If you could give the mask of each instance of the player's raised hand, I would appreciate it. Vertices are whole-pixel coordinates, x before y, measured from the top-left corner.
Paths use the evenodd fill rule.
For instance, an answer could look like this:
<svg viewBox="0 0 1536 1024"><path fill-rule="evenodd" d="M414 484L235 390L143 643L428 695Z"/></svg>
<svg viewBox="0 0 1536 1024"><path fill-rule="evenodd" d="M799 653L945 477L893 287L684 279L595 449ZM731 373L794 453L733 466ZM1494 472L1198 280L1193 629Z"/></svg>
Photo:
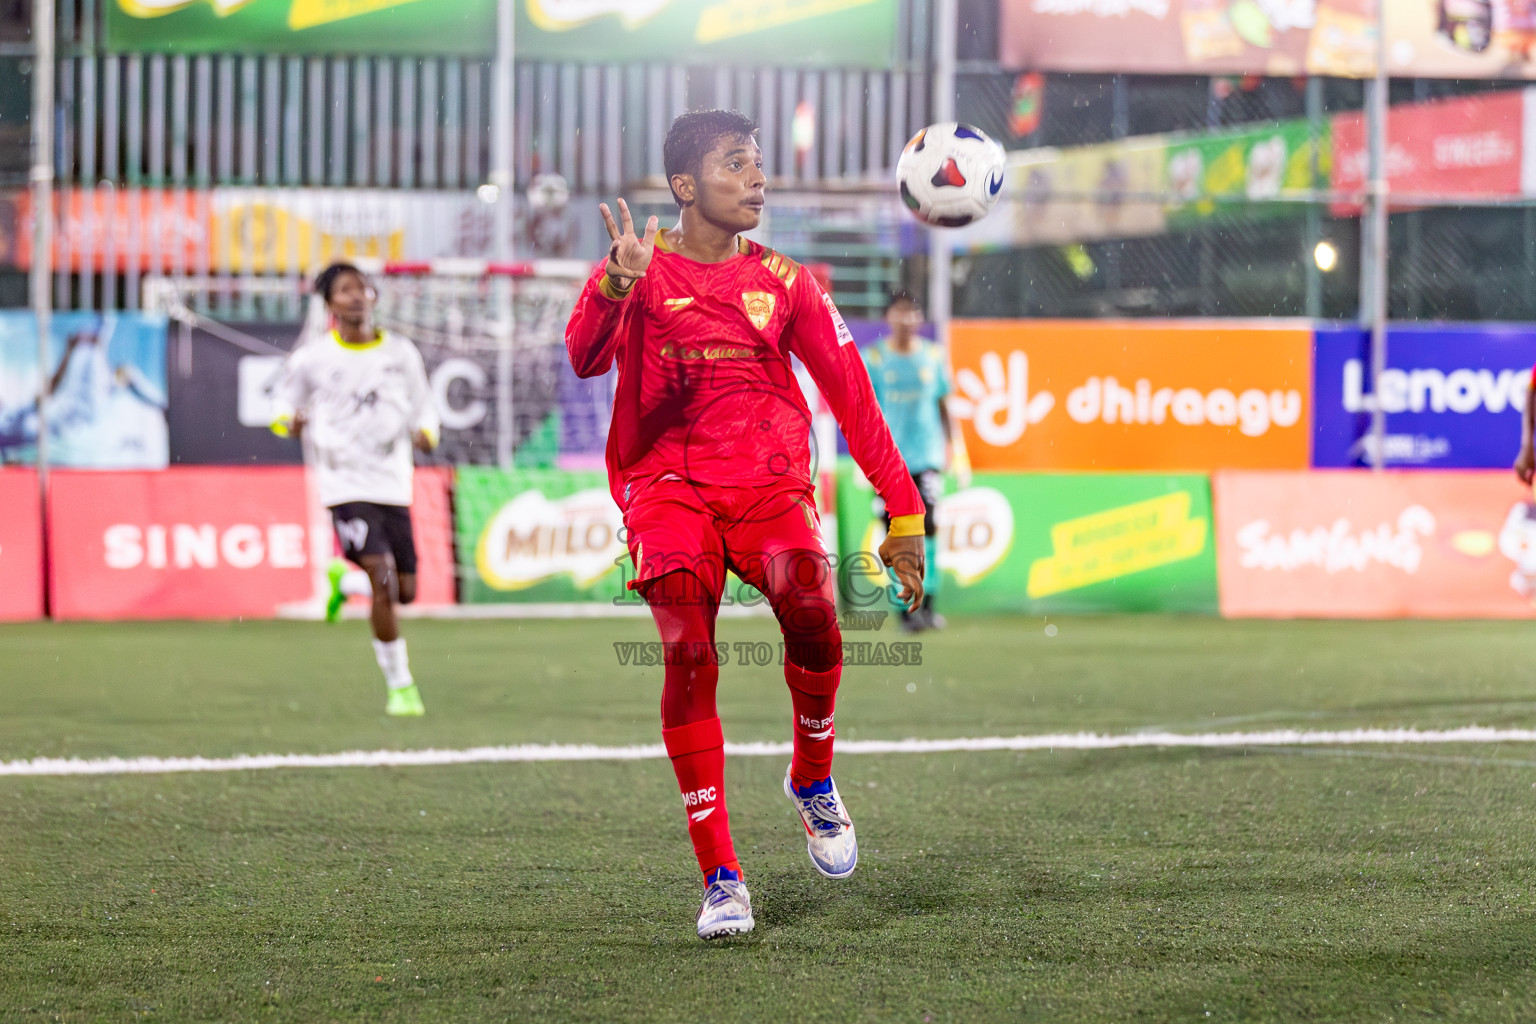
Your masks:
<svg viewBox="0 0 1536 1024"><path fill-rule="evenodd" d="M618 198L620 221L616 222L608 204L600 204L600 209L612 241L607 264L608 277L617 279L627 288L637 279L644 276L653 256L659 220L653 215L647 222L643 237L636 235L631 214L625 200Z"/></svg>
<svg viewBox="0 0 1536 1024"><path fill-rule="evenodd" d="M893 569L902 587L897 599L903 602L909 612L915 612L922 603L924 592L922 582L925 570L924 536L893 537L888 535L880 546L878 553L885 565Z"/></svg>

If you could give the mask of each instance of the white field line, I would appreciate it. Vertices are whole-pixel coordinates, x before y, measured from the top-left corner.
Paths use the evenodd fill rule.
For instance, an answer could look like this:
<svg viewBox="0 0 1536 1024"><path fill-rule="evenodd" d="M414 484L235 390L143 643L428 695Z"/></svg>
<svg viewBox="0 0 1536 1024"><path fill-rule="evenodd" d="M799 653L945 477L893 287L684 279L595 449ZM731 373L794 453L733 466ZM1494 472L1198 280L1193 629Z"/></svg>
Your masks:
<svg viewBox="0 0 1536 1024"><path fill-rule="evenodd" d="M843 740L835 745L838 754L920 754L999 751L1101 750L1132 748L1233 748L1256 747L1536 743L1536 730L1471 726L1447 730L1361 729L1334 731L1279 730L1193 734L1162 732L1107 735L1088 733L978 738L878 740ZM532 745L444 749L356 751L327 754L273 754L226 757L46 758L0 762L0 776L60 776L219 772L292 768L410 767L468 764L665 759L662 744L624 746L570 745ZM726 743L727 756L788 756L792 749L790 743Z"/></svg>

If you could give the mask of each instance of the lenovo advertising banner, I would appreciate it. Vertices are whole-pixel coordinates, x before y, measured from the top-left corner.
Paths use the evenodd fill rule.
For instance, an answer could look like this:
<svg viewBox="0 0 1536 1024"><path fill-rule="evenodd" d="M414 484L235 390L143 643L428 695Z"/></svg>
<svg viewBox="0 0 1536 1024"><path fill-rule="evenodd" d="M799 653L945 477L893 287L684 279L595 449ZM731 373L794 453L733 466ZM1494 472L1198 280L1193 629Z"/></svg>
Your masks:
<svg viewBox="0 0 1536 1024"><path fill-rule="evenodd" d="M1374 465L1372 418L1378 403L1386 413L1383 458L1385 466L1435 468L1503 468L1512 465L1520 443L1520 425L1536 352L1536 326L1486 324L1459 326L1397 326L1388 333L1388 367L1379 382L1372 381L1369 334L1356 327L1319 328L1316 333L1316 368L1313 464L1319 467L1356 467Z"/></svg>
<svg viewBox="0 0 1536 1024"><path fill-rule="evenodd" d="M1524 89L1397 106L1389 110L1387 165L1390 188L1395 192L1426 194L1448 193L1494 196L1520 196L1527 176L1525 147L1527 110L1531 103ZM1360 111L1337 115L1333 120L1333 187L1341 191L1362 191L1366 184L1367 152L1364 116ZM1359 202L1334 204L1336 215L1358 216Z"/></svg>
<svg viewBox="0 0 1536 1024"><path fill-rule="evenodd" d="M1219 473L1214 482L1222 613L1234 617L1481 617L1536 618L1536 512L1530 493L1509 471L1393 473L1318 471L1307 473Z"/></svg>
<svg viewBox="0 0 1536 1024"><path fill-rule="evenodd" d="M36 471L24 468L0 468L0 621L16 621L40 618L43 614L43 553L40 498Z"/></svg>
<svg viewBox="0 0 1536 1024"><path fill-rule="evenodd" d="M188 53L226 52L312 54L400 54L486 56L493 51L496 34L496 0L105 0L105 48L110 51Z"/></svg>
<svg viewBox="0 0 1536 1024"><path fill-rule="evenodd" d="M1145 474L977 474L967 488L946 494L937 509L937 559L942 578L935 602L942 611L1050 613L1128 611L1215 612L1217 596L1209 480L1205 476ZM869 484L846 459L839 469L840 583L846 607L862 611L894 609L888 599L876 600L876 590L889 582L874 554L884 534Z"/></svg>
<svg viewBox="0 0 1536 1024"><path fill-rule="evenodd" d="M999 59L1009 68L1115 73L1214 74L1369 76L1375 67L1375 0L1036 0L1002 0Z"/></svg>
<svg viewBox="0 0 1536 1024"><path fill-rule="evenodd" d="M951 351L956 389L950 408L964 432L973 467L978 471L1074 470L1203 471L1219 468L1305 468L1309 463L1312 427L1312 332L1306 327L1249 323L956 320L951 327Z"/></svg>
<svg viewBox="0 0 1536 1024"><path fill-rule="evenodd" d="M620 63L644 60L669 64L731 64L889 67L893 59L898 9L897 0L520 0L517 4L516 44L518 57L532 60Z"/></svg>
<svg viewBox="0 0 1536 1024"><path fill-rule="evenodd" d="M605 473L460 467L456 472L455 505L458 560L465 570L461 599L466 603L527 602L543 603L607 602L626 598L625 584L633 575L623 537L622 517L609 492Z"/></svg>

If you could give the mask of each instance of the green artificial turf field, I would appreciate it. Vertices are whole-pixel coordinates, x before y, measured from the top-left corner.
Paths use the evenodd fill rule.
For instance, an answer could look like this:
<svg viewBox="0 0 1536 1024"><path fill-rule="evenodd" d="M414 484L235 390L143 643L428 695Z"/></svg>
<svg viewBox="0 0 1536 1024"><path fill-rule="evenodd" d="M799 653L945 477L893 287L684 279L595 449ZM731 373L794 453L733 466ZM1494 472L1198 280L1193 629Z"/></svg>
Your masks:
<svg viewBox="0 0 1536 1024"><path fill-rule="evenodd" d="M759 921L751 937L706 945L691 930L699 889L670 767L662 760L0 779L0 1021L319 1021L1017 1021L1530 1021L1536 1017L1536 747L1470 745L1423 747L1172 749L839 756L836 774L862 840L859 873L839 884L812 873L798 822L780 790L782 757L734 757L727 766L732 820ZM388 721L363 624L0 626L0 758L319 752L528 743L655 744L660 668L620 667L612 642L651 639L646 621L608 622L409 622L405 630L429 712L421 721ZM968 619L925 637L922 667L849 669L837 716L843 740L1158 729L1183 732L1373 727L1536 726L1536 629L1520 623L1268 623L1149 617L1063 620L1052 637L1037 618ZM729 666L722 672L721 709L731 741L788 739L790 710L777 669ZM722 640L774 640L771 622L727 621Z"/></svg>

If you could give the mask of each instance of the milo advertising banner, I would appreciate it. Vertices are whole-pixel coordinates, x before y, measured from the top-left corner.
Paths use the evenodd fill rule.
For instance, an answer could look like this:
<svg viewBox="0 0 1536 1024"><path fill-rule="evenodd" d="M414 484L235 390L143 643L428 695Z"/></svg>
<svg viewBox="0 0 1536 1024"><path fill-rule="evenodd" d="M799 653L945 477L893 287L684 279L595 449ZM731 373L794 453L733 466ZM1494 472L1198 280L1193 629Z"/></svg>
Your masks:
<svg viewBox="0 0 1536 1024"><path fill-rule="evenodd" d="M1086 613L1120 611L1216 612L1218 604L1209 478L1198 475L1128 474L978 474L968 487L945 495L937 509L940 588L935 602L945 612ZM845 463L839 470L838 496L843 598L849 606L868 608L872 589L883 581L873 572L861 572L882 540L884 527L874 513L874 493L855 467Z"/></svg>
<svg viewBox="0 0 1536 1024"><path fill-rule="evenodd" d="M455 523L457 558L462 576L461 599L463 603L527 602L532 603L608 602L624 597L626 581L632 577L626 546L622 539L622 518L609 493L604 473L459 467L456 472Z"/></svg>
<svg viewBox="0 0 1536 1024"><path fill-rule="evenodd" d="M496 0L105 0L105 47L108 51L190 53L225 52L311 54L414 54L488 56L496 40Z"/></svg>
<svg viewBox="0 0 1536 1024"><path fill-rule="evenodd" d="M1216 216L1250 216L1261 211L1270 216L1302 212L1304 205L1268 202L1327 186L1331 172L1331 139L1328 126L1303 120L1288 120L1248 129L1171 140L1167 150L1167 186L1177 200L1167 211L1169 226L1173 230Z"/></svg>

